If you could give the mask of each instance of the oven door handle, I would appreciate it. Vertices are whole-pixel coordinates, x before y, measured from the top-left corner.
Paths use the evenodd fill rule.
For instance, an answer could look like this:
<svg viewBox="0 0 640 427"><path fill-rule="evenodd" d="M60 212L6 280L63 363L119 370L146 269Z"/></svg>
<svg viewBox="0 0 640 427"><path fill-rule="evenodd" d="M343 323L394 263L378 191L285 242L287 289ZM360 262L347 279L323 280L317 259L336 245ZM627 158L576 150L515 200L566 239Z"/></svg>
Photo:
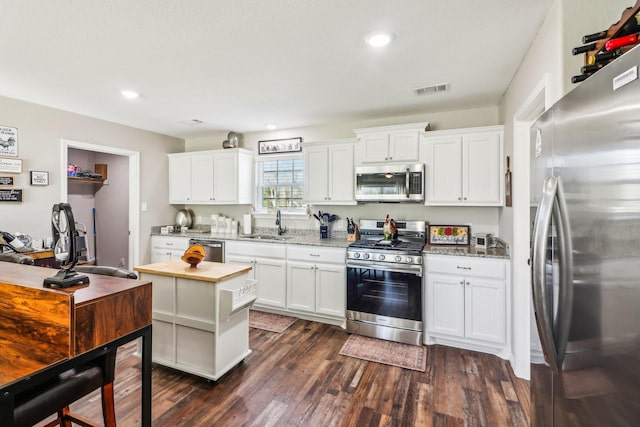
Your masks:
<svg viewBox="0 0 640 427"><path fill-rule="evenodd" d="M354 268L363 268L393 272L399 273L410 274L417 276L422 277L422 266L420 265L411 266L403 267L395 267L384 264L386 263L366 262L360 262L348 260L346 264L347 268L351 267Z"/></svg>

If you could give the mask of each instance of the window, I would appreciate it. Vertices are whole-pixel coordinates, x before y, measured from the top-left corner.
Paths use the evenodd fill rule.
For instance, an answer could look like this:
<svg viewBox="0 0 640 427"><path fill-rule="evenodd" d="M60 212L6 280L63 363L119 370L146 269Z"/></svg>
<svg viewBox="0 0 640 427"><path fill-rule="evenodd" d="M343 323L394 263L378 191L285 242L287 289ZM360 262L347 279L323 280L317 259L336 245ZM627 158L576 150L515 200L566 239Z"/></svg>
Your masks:
<svg viewBox="0 0 640 427"><path fill-rule="evenodd" d="M302 156L288 156L270 160L259 160L257 163L257 176L258 186L256 207L258 211L265 212L272 211L279 208L283 211L294 212L302 212L305 208L303 205L303 166L304 164Z"/></svg>

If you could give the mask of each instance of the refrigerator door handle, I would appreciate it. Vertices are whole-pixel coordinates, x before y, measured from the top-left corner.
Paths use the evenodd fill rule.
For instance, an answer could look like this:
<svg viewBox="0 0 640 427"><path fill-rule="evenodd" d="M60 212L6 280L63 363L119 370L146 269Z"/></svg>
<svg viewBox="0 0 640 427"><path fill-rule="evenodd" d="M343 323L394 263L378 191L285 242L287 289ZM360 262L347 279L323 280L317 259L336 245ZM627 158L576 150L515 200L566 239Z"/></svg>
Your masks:
<svg viewBox="0 0 640 427"><path fill-rule="evenodd" d="M550 176L545 179L542 196L536 214L534 224L532 244L532 292L537 328L539 333L542 349L546 360L553 372L558 372L557 350L554 339L551 319L552 313L548 303L546 292L546 254L548 247L548 236L553 213L558 185L558 179L554 176Z"/></svg>
<svg viewBox="0 0 640 427"><path fill-rule="evenodd" d="M573 306L573 254L568 215L562 183L559 177L557 179L556 192L554 206L554 217L558 237L559 269L558 315L554 330L557 344L557 366L561 371L569 337L569 332Z"/></svg>

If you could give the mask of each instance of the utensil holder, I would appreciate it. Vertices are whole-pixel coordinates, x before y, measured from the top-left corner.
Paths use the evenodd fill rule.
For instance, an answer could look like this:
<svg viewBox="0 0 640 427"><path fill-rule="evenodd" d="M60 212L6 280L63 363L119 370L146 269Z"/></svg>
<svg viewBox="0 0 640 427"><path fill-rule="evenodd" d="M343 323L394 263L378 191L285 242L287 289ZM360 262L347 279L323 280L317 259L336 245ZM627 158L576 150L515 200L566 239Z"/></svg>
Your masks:
<svg viewBox="0 0 640 427"><path fill-rule="evenodd" d="M324 239L327 238L328 238L328 226L324 225L321 225L320 228L320 238Z"/></svg>

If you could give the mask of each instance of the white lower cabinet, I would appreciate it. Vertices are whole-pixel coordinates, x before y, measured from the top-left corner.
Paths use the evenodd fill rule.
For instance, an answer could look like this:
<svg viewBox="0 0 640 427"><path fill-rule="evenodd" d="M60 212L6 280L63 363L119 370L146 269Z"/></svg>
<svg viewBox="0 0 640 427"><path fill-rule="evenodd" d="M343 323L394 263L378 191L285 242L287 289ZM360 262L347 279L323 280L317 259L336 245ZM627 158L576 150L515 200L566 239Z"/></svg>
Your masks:
<svg viewBox="0 0 640 427"><path fill-rule="evenodd" d="M257 297L254 308L276 313L294 316L344 326L346 319L346 248L335 248L304 245L284 245L263 242L259 243L238 241L226 241L225 261L252 266L257 289Z"/></svg>
<svg viewBox="0 0 640 427"><path fill-rule="evenodd" d="M159 236L151 236L152 249L151 258L151 262L155 263L167 261L174 259L179 259L184 253L189 246L189 238L185 237Z"/></svg>
<svg viewBox="0 0 640 427"><path fill-rule="evenodd" d="M507 301L509 281L509 261L504 259L481 258L458 256L426 255L426 288L425 295L426 327L425 344L441 343L493 353L503 357L507 357L508 331L508 308Z"/></svg>
<svg viewBox="0 0 640 427"><path fill-rule="evenodd" d="M346 307L346 282L345 249L339 249L315 247L311 246L289 246L287 261L287 309L295 311L299 311L335 317L344 318Z"/></svg>
<svg viewBox="0 0 640 427"><path fill-rule="evenodd" d="M260 307L286 309L286 246L277 244L234 241L227 241L225 245L225 262L248 265L253 267L250 277L256 280L257 296L254 307Z"/></svg>

